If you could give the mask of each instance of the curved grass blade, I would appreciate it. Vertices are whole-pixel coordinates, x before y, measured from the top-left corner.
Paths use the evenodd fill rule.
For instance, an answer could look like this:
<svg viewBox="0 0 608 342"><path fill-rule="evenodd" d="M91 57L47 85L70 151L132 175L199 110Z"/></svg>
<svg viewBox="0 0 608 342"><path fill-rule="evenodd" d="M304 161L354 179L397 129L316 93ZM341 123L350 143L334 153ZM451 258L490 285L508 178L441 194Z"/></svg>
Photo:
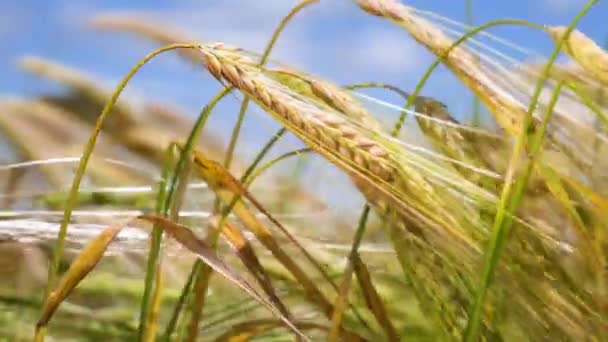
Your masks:
<svg viewBox="0 0 608 342"><path fill-rule="evenodd" d="M496 214L493 231L484 260L483 273L477 291L474 304L471 308L469 319L465 333L465 341L472 342L476 340L478 334L485 297L493 278L494 272L513 220L510 216L505 215L506 211L513 213L519 206L524 189L527 184L530 172L543 140L546 126L553 112L553 108L557 102L563 82L558 85L553 93L541 128L537 130L527 154L531 156L526 166L526 171L516 178L514 194L511 193L511 183L514 171L517 167L520 156L526 147L528 130L533 126L533 114L545 83L550 73L551 68L555 61L563 45L582 17L596 4L599 0L590 0L574 18L555 47L538 82L530 102L528 110L523 120L519 135L515 144L509 165L509 169Z"/></svg>
<svg viewBox="0 0 608 342"><path fill-rule="evenodd" d="M85 246L72 263L55 288L45 299L42 307L42 311L36 327L36 331L34 340L38 342L44 340L46 329L48 323L59 306L78 284L92 271L103 256L108 246L123 228L127 224L108 227L94 239Z"/></svg>
<svg viewBox="0 0 608 342"><path fill-rule="evenodd" d="M296 14L309 5L319 0L304 0L293 8L281 21L279 25L274 31L272 36L266 47L262 56L258 64L261 66L265 64L276 42L286 26ZM242 101L237 120L233 129L224 162L224 166L229 170L233 156L247 109L249 102L249 98L247 97ZM203 284L194 284L198 290L195 294L195 304L192 309L193 316L191 322L193 326L198 325L202 311L202 306L204 301L201 297L205 296L207 285ZM211 268L203 267L198 270L199 275L196 282L201 282L208 283L208 277L210 276ZM215 245L219 235L210 236L212 245ZM190 330L196 335L192 336L195 340L198 329L194 329ZM217 209L218 201L216 201L215 209Z"/></svg>
<svg viewBox="0 0 608 342"><path fill-rule="evenodd" d="M65 204L64 215L62 219L52 260L49 268L48 281L47 287L45 293L45 298L49 295L51 290L55 284L60 259L63 254L68 227L73 209L77 203L80 184L84 176L88 162L91 156L102 127L117 100L131 78L149 61L158 55L171 50L180 49L192 49L200 46L197 44L175 44L155 50L143 58L130 70L117 87L102 111L96 122L95 128L88 141L85 147L77 169Z"/></svg>
<svg viewBox="0 0 608 342"><path fill-rule="evenodd" d="M527 129L522 131L514 149L508 173L506 182L496 214L492 233L484 259L482 275L476 294L474 303L471 307L469 315L469 321L465 330L465 341L472 342L476 340L479 330L484 303L503 249L512 227L513 217L504 214L507 212L514 213L519 207L533 167L540 152L547 125L552 115L564 83L560 82L554 91L541 125L536 131L530 142L528 153L529 159L526 164L524 171L516 178L513 192L511 194L511 179L515 172L521 152L526 143ZM531 109L525 122L529 128L532 121L532 109Z"/></svg>
<svg viewBox="0 0 608 342"><path fill-rule="evenodd" d="M201 297L205 297L203 295L206 291L207 286L205 278L209 278L209 272L201 272L203 265L197 262L193 267L188 278L188 282L184 285L180 299L174 310L173 314L167 327L164 336L165 340L169 340L171 335L173 332L177 323L182 306L188 296L191 286L197 286L197 290L196 293L199 293L199 302ZM258 154L255 159L242 176L242 182L248 179L253 180L252 174L264 157L272 147L283 135L286 131L285 129L281 129L274 135L271 138ZM196 279L200 272L204 278L199 281L201 282L196 281ZM211 240L213 243L213 236Z"/></svg>
<svg viewBox="0 0 608 342"><path fill-rule="evenodd" d="M292 317L287 307L283 304L276 291L269 276L260 262L253 248L249 242L239 229L226 218L221 227L217 218L213 218L210 225L216 229L222 229L222 233L234 250L239 258L258 282L268 297L284 316L290 318Z"/></svg>
<svg viewBox="0 0 608 342"><path fill-rule="evenodd" d="M311 263L327 278L331 279L323 269L296 239L258 203L248 191L218 163L204 157L201 153L194 151L194 171L206 181L211 189L215 192L226 207L231 208L234 213L256 236L273 254L298 280L308 292L312 300L321 306L324 312L331 316L332 306L310 278L306 274L280 246L271 233L251 212L240 199L247 198L259 210L281 229L287 236L304 254Z"/></svg>
<svg viewBox="0 0 608 342"><path fill-rule="evenodd" d="M163 230L184 247L192 252L201 260L215 271L236 285L265 307L294 332L302 338L307 339L297 327L284 315L280 311L274 304L270 302L258 293L256 289L216 256L214 251L209 245L199 238L186 226L178 224L160 216L148 215L140 215L139 219L159 225Z"/></svg>
<svg viewBox="0 0 608 342"><path fill-rule="evenodd" d="M230 87L225 87L204 107L196 121L189 136L182 149L173 171L168 189L165 189L166 183L166 177L161 183L161 190L157 202L157 211L166 216L171 211L174 219L180 206L181 198L183 187L187 182L188 165L191 151L197 142L201 132L217 103L227 95L233 89ZM143 324L147 321L149 296L152 292L152 283L149 281L154 278L156 271L153 265L157 264L162 236L162 230L153 230L153 238L148 259L148 268L146 276L146 286L142 301L142 309L140 321L140 336L146 328ZM170 146L165 162L168 163L171 156L171 148ZM172 331L173 326L169 325L166 331ZM171 319L170 322L176 322L177 318Z"/></svg>

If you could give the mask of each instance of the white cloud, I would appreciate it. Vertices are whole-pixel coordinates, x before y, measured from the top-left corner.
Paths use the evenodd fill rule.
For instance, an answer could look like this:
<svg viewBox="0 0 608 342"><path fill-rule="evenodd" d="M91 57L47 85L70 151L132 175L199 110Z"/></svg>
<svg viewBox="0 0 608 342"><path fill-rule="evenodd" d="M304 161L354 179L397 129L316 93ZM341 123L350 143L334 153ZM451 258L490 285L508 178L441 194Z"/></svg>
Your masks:
<svg viewBox="0 0 608 342"><path fill-rule="evenodd" d="M192 34L204 42L217 41L236 46L259 53L264 49L273 31L281 20L293 6L295 2L280 0L267 0L265 1L241 1L237 3L230 1L215 2L179 3L170 10L155 10L133 11L134 14L146 16L186 33ZM306 34L306 28L301 25L294 25L290 23L272 52L272 57L282 61L287 61L291 64L301 67L306 59L305 55L310 42ZM301 15L293 21L296 24L307 15ZM124 14L129 12L119 11Z"/></svg>
<svg viewBox="0 0 608 342"><path fill-rule="evenodd" d="M421 67L426 59L424 48L414 42L405 34L399 31L382 28L367 28L360 34L353 36L351 41L343 42L343 57L350 61L353 67L357 69L363 69L368 71L388 74L395 73L403 74Z"/></svg>

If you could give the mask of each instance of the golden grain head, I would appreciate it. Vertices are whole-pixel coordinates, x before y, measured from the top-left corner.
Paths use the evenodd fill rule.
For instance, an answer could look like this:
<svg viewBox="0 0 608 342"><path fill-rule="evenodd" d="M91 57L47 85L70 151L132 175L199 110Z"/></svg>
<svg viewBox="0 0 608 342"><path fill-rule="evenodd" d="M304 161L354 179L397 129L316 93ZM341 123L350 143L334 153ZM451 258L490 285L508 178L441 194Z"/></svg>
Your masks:
<svg viewBox="0 0 608 342"><path fill-rule="evenodd" d="M608 53L592 40L583 33L577 30L573 30L568 37L562 46L562 50L573 59L590 74L596 77L600 81L608 86ZM567 31L567 27L559 26L546 28L548 33L554 41L559 42Z"/></svg>

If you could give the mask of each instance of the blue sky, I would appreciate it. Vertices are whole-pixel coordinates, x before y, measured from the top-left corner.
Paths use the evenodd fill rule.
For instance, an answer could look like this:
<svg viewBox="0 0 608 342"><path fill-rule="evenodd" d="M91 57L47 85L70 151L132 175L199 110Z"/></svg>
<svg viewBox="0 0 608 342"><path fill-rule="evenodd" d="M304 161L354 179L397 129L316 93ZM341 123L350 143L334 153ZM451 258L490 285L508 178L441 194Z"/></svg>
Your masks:
<svg viewBox="0 0 608 342"><path fill-rule="evenodd" d="M121 12L143 14L165 24L193 34L203 41L222 41L260 52L274 28L296 2L288 0L123 1L113 0L63 1L3 0L0 6L0 96L31 96L45 92L61 92L65 89L17 70L16 62L20 56L34 55L52 59L83 70L110 88L115 86L119 80L139 58L157 46L124 33L95 31L87 25L90 18L97 14ZM342 84L365 81L376 81L394 84L407 90L411 89L432 60L432 55L412 41L407 34L390 23L365 14L349 0L321 0L296 18L281 37L271 57ZM218 89L218 83L202 69L183 62L174 56L163 55L145 67L128 86L126 95L133 100L144 98L174 104L193 117ZM474 17L477 24L500 18L520 18L543 24L566 25L584 4L585 0L474 0ZM431 79L425 90L447 104L456 117L467 118L471 105L471 96L447 70L440 70ZM242 134L245 142L239 145L239 154L258 150L256 144L265 140L278 127L266 115L259 114L247 117ZM502 28L491 31L546 56L553 44L544 34L521 28ZM595 40L603 43L608 37L608 3L602 0L578 27ZM412 0L404 2L420 9L432 11L458 21L465 21L465 0ZM234 99L220 106L207 125L209 129L228 132L234 121L238 101ZM317 169L310 167L307 172L315 172L319 190L336 189L335 179L341 175L328 176L326 167ZM395 103L401 103L402 99L374 91L374 95ZM7 160L7 151L0 146L0 158ZM522 61L530 57L513 55ZM290 145L282 148L294 149L293 138ZM321 179L332 183L325 187Z"/></svg>
<svg viewBox="0 0 608 342"><path fill-rule="evenodd" d="M0 96L29 96L45 91L63 91L50 82L43 82L18 70L15 63L20 56L35 55L46 57L84 70L111 88L141 56L154 49L155 45L123 33L95 31L86 24L93 15L105 13L136 13L146 15L170 26L192 33L203 41L222 41L260 52L273 29L295 1L284 0L128 1L53 1L22 0L0 2ZM388 22L364 14L350 0L321 0L295 19L282 36L273 54L276 59L343 84L362 81L381 81L411 89L432 59L424 49L410 40L406 33ZM193 115L209 99L218 85L206 73L172 56L163 56L145 68L128 88L128 93L133 99L142 96L176 104ZM499 18L520 18L543 24L566 25L584 4L585 0L516 0L504 1L474 0L474 15L476 24ZM467 93L446 70L434 74L426 93L439 94L440 99L449 104L459 117L465 117L470 104ZM544 34L521 28L502 28L491 31L545 55L551 47L551 42ZM404 2L423 10L429 10L458 21L465 21L465 0L413 0ZM580 25L580 29L595 40L603 43L608 36L608 3L600 2L595 9ZM224 126L228 120L218 119Z"/></svg>
<svg viewBox="0 0 608 342"><path fill-rule="evenodd" d="M223 41L260 51L274 27L295 1L280 0L134 1L63 1L47 2L33 0L3 1L0 5L0 39L3 43L0 49L0 94L29 95L53 87L17 70L14 62L22 55L39 55L81 68L111 86L140 57L155 46L135 39L127 35L108 32L97 32L87 26L87 20L95 14L113 12L134 12L143 13L184 31L192 32L203 40ZM369 80L383 81L410 88L431 60L425 50L411 41L404 32L386 22L363 14L349 0L322 0L319 4L313 5L289 27L281 39L273 56L280 60L342 83ZM502 1L474 0L474 18L479 23L498 18L520 18L547 24L566 24L583 4L585 0L518 0ZM136 80L133 91L147 94L170 95L173 100L182 103L187 107L197 104L201 94L183 91L203 78L201 85L208 86L208 80L204 75L194 76L192 68L172 58L163 57L148 68ZM418 0L405 2L420 9L430 10L459 21L465 21L464 0ZM580 26L581 30L598 41L604 41L608 35L608 4L601 2ZM492 31L545 54L551 42L543 35L520 27ZM439 91L451 89L453 81L434 82L431 88Z"/></svg>

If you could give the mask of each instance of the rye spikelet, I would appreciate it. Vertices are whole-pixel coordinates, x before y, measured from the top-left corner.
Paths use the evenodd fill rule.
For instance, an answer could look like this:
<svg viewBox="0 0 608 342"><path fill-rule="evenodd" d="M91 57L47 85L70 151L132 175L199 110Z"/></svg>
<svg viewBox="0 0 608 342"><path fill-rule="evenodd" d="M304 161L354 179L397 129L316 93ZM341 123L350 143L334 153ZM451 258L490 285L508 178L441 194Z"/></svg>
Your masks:
<svg viewBox="0 0 608 342"><path fill-rule="evenodd" d="M564 81L571 85L575 86L587 96L599 105L603 107L608 106L608 87L603 85L578 64L574 62L562 64L554 64L550 72L550 77L557 81ZM520 71L527 80L534 80L544 67L543 63L533 63L535 64L525 65Z"/></svg>
<svg viewBox="0 0 608 342"><path fill-rule="evenodd" d="M477 57L460 44L451 50L443 62L462 82L478 96L493 115L498 124L510 135L517 136L521 130L522 120L526 117L528 109L509 89L513 87L515 82L504 87L496 74L501 72L481 63ZM413 8L401 4L395 0L356 0L360 7L370 14L382 17L402 27L418 42L426 47L437 56L443 56L453 43L441 30L428 21L418 16ZM568 155L575 167L582 169L588 168L590 163L589 155L578 153L572 142L575 135L568 132L568 124L561 124L548 133L548 148L553 150L560 151ZM535 115L531 124L531 131L535 130L538 122ZM505 74L502 78L507 79L509 75ZM556 116L556 120L564 114Z"/></svg>

